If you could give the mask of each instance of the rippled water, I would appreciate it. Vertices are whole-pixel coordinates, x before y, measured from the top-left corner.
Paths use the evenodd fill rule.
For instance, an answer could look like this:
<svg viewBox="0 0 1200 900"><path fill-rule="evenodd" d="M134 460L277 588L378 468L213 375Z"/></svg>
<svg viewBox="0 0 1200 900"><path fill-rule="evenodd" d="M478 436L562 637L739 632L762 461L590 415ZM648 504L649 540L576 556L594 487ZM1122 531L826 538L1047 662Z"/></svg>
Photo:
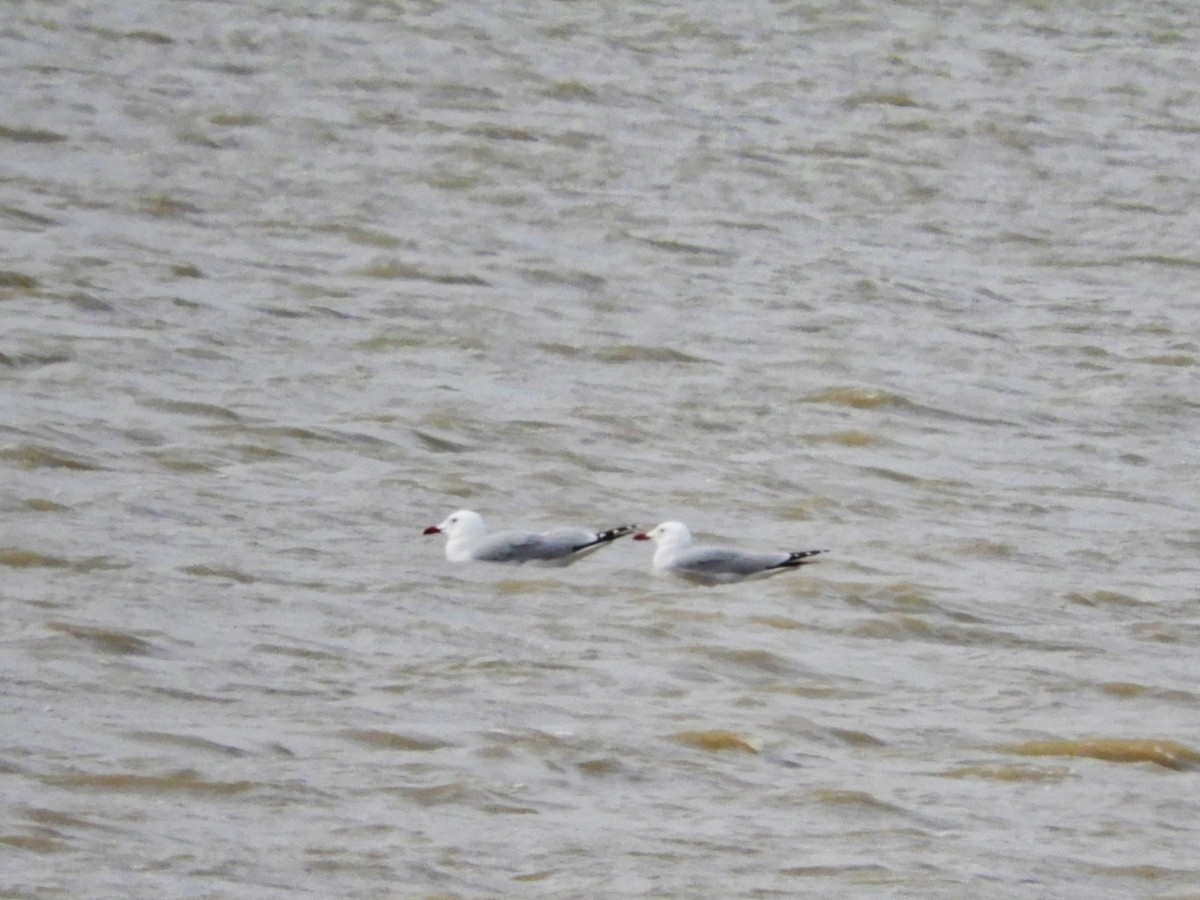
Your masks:
<svg viewBox="0 0 1200 900"><path fill-rule="evenodd" d="M648 4L327 3L309 10L261 3L86 4L9 2L0 14L0 229L0 606L3 610L0 883L2 896L613 896L1194 897L1198 888L1198 414L1200 17L1190 4ZM685 520L702 538L750 548L831 550L822 563L766 582L702 589L652 577L647 547L626 540L567 570L453 567L421 529L466 505L503 527Z"/></svg>

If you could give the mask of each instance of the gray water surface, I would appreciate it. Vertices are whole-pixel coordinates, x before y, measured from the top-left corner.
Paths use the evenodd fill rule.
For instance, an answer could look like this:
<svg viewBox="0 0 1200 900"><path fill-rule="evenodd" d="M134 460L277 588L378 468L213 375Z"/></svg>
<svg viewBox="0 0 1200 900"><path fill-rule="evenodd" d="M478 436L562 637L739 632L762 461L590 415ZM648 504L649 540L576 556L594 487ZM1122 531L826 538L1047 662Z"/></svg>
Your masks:
<svg viewBox="0 0 1200 900"><path fill-rule="evenodd" d="M416 3L59 3L6 3L0 17L0 433L0 895L7 897L1195 897L1200 891L1198 525L1200 14L1190 4ZM751 549L830 549L821 563L768 581L705 589L653 577L648 546L624 540L569 569L454 567L422 529L460 506L478 510L497 528L685 521L701 539Z"/></svg>

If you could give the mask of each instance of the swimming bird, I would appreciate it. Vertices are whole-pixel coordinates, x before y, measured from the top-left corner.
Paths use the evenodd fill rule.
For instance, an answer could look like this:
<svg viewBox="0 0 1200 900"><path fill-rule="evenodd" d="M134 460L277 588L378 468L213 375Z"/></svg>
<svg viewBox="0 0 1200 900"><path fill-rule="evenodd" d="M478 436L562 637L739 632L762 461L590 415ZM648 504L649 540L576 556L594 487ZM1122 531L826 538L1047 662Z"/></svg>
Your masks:
<svg viewBox="0 0 1200 900"><path fill-rule="evenodd" d="M682 522L668 521L660 524L650 531L634 534L633 540L654 540L657 546L652 565L658 572L677 576L692 582L702 584L720 584L767 577L811 563L811 557L827 551L815 550L792 552L767 552L749 553L727 548L695 546L689 529Z"/></svg>
<svg viewBox="0 0 1200 900"><path fill-rule="evenodd" d="M452 562L475 561L518 564L532 562L545 566L566 566L637 530L637 525L624 525L601 531L591 531L580 528L559 528L543 533L505 531L489 534L483 519L477 512L459 509L439 525L427 527L422 534L444 534L447 538L445 550L446 558Z"/></svg>

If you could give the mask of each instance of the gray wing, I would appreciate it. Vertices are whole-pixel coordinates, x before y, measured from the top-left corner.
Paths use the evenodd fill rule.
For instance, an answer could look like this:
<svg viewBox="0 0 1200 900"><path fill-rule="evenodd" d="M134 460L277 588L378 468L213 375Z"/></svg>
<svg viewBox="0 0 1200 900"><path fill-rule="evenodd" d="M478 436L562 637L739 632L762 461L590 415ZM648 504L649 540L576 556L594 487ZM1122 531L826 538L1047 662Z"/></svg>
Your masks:
<svg viewBox="0 0 1200 900"><path fill-rule="evenodd" d="M567 548L565 553L575 553L604 545L636 531L636 525L623 525L599 532L576 528L559 528L541 535L545 543L560 548Z"/></svg>
<svg viewBox="0 0 1200 900"><path fill-rule="evenodd" d="M597 532L579 528L558 528L543 534L520 532L502 532L489 536L474 549L473 556L476 560L498 562L536 562L571 561L636 530L635 526L622 526L602 532Z"/></svg>
<svg viewBox="0 0 1200 900"><path fill-rule="evenodd" d="M598 533L579 528L562 527L546 532L540 536L545 547L558 549L566 555L578 548L592 544L597 540Z"/></svg>
<svg viewBox="0 0 1200 900"><path fill-rule="evenodd" d="M520 563L533 560L555 558L554 555L546 555L548 551L544 544L543 536L535 533L519 532L498 532L489 536L479 543L472 551L472 557L478 561Z"/></svg>
<svg viewBox="0 0 1200 900"><path fill-rule="evenodd" d="M778 553L754 554L720 548L695 548L682 552L672 563L672 567L692 574L716 576L725 575L748 576L757 574L780 565L788 560L790 554Z"/></svg>

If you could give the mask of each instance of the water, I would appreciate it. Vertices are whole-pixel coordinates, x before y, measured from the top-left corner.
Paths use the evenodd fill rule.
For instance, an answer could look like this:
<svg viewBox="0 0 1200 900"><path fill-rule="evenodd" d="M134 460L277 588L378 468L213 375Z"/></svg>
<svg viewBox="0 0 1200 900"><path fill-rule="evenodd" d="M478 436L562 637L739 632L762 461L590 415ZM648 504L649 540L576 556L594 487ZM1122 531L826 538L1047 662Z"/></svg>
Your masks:
<svg viewBox="0 0 1200 900"><path fill-rule="evenodd" d="M0 394L2 681L0 892L4 897L601 896L1196 897L1197 627L1197 153L1200 16L1188 5L855 4L389 5L333 1L308 11L264 4L8 4L0 16L6 89L0 99ZM625 541L568 570L454 568L421 529L463 505L518 528L684 519L703 538L751 548L830 548L823 563L767 582L706 590L652 578L647 547Z"/></svg>

